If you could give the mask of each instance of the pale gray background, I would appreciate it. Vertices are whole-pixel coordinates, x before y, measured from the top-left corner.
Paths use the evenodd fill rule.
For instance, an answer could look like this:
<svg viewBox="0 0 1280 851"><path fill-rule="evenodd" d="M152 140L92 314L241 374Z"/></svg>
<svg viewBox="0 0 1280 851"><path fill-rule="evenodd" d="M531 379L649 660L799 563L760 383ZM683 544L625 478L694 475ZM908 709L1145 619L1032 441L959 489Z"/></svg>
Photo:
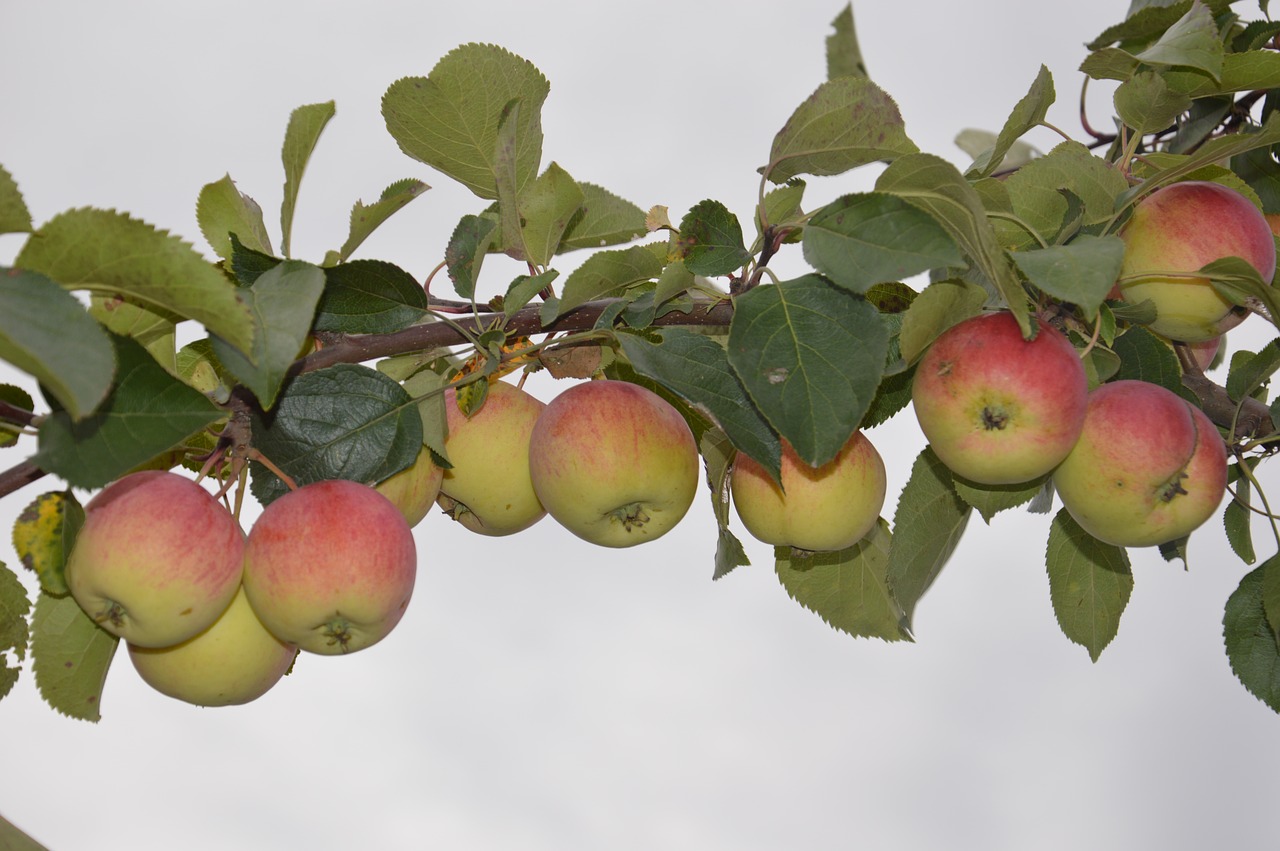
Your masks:
<svg viewBox="0 0 1280 851"><path fill-rule="evenodd" d="M774 577L768 547L748 545L754 564L712 584L713 524L703 495L679 530L655 544L621 553L591 547L546 521L515 539L481 540L434 514L418 530L421 576L408 616L384 644L349 658L303 658L293 675L257 704L201 711L150 692L119 655L97 727L59 717L42 705L28 673L0 707L0 812L54 849L281 849L326 847L492 849L1063 848L1228 848L1271 837L1280 719L1244 691L1230 672L1220 643L1222 604L1245 570L1230 554L1216 518L1192 540L1190 573L1148 551L1133 553L1137 588L1116 640L1096 665L1057 630L1042 559L1048 519L1013 513L972 526L953 562L917 610L918 644L893 646L839 635L788 599ZM281 137L291 108L333 98L339 107L305 178L294 234L295 254L317 260L344 240L350 204L410 175L436 186L364 245L359 256L386 258L421 276L437 263L456 219L483 203L400 153L382 125L378 100L396 78L427 73L440 56L463 41L498 42L535 63L553 83L544 113L545 153L578 178L602 184L643 207L664 203L676 218L705 196L723 200L747 223L772 135L825 75L823 41L839 2L471 3L22 3L0 0L0 162L16 176L38 223L71 206L118 207L203 245L193 213L199 187L230 172L278 230ZM898 100L920 148L966 163L950 140L967 125L996 130L1045 62L1060 91L1050 119L1076 136L1082 44L1125 14L1125 0L1043 4L925 0L915 3L864 2L854 10L871 75ZM870 434L888 462L892 503L923 443L909 413ZM869 187L872 171L812 183L811 201ZM0 526L55 481L44 481L4 500ZM1235 338L1255 348L1268 330L1255 318ZM1 237L0 261L10 261L20 238ZM1105 92L1096 89L1094 122L1106 124ZM774 265L801 269L796 248ZM1039 130L1030 138L1044 150L1057 138ZM494 290L511 275L494 263Z"/></svg>

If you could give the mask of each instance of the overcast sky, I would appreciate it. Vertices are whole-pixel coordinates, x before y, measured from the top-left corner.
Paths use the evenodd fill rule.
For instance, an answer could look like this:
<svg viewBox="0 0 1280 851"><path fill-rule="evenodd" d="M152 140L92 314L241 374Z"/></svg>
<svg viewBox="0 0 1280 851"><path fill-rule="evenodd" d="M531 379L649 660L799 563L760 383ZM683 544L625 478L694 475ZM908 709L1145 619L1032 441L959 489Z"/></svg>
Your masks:
<svg viewBox="0 0 1280 851"><path fill-rule="evenodd" d="M1135 550L1135 591L1117 638L1096 663L1061 635L1051 610L1043 556L1048 519L1016 512L999 516L989 530L975 517L953 561L916 611L916 645L849 639L790 601L776 580L768 547L748 544L753 564L713 584L714 523L704 494L682 525L663 540L625 552L592 548L546 520L515 539L480 539L435 513L417 529L421 572L404 621L383 644L348 658L305 657L276 689L248 707L200 710L150 692L120 652L95 726L58 717L41 703L29 671L0 707L0 813L53 849L370 849L1229 848L1274 835L1275 765L1280 763L1280 719L1237 684L1221 647L1222 604L1246 570L1229 552L1217 517L1192 539L1190 571ZM338 109L307 171L294 228L294 254L317 261L345 239L350 205L407 176L435 186L367 242L358 255L394 261L420 277L436 265L456 220L484 204L398 151L379 117L380 94L399 77L424 74L452 47L471 40L498 43L534 62L553 84L543 114L545 158L646 208L663 203L677 216L707 196L724 201L746 222L773 134L825 75L823 47L838 1L607 4L562 2L412 3L0 3L0 162L15 176L38 223L72 206L115 207L183 235L208 254L193 217L199 187L228 173L262 205L279 245L280 145L291 108L335 98ZM865 2L854 11L870 74L900 103L910 135L924 150L966 163L951 139L966 126L997 129L1044 62L1058 81L1052 121L1076 135L1082 44L1125 14L1125 0L1057 3ZM922 441L909 413L870 433L890 471L888 516ZM813 182L814 199L868 188L872 173ZM0 503L0 526L37 494L58 486L45 480ZM1256 318L1235 334L1246 348L1267 337ZM0 263L10 261L21 239L0 236ZM800 270L798 248L774 265ZM1039 131L1030 140L1047 150L1057 138ZM549 399L558 388L537 381L534 392Z"/></svg>

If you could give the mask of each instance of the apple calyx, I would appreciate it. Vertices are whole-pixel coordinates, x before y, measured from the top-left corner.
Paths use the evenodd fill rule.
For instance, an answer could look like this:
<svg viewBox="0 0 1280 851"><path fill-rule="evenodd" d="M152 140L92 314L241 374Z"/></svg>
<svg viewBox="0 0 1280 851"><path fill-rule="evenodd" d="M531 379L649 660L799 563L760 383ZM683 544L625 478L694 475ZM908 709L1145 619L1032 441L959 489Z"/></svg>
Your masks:
<svg viewBox="0 0 1280 851"><path fill-rule="evenodd" d="M983 426L987 431L1004 430L1010 418L1009 413L1002 408L993 406L984 406L981 413L981 421Z"/></svg>
<svg viewBox="0 0 1280 851"><path fill-rule="evenodd" d="M621 524L626 532L630 532L634 529L638 529L649 523L651 519L645 508L644 504L639 502L632 502L614 509L606 515L611 521Z"/></svg>
<svg viewBox="0 0 1280 851"><path fill-rule="evenodd" d="M339 645L345 655L353 638L350 621L336 612L333 618L322 624L316 629L329 640L325 643L329 646Z"/></svg>

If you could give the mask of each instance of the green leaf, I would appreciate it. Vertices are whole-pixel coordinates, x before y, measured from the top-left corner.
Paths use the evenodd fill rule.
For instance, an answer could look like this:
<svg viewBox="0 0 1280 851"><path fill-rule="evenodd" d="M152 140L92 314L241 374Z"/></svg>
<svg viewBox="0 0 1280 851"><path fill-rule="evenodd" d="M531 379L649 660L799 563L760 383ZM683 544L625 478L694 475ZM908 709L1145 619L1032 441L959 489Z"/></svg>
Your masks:
<svg viewBox="0 0 1280 851"><path fill-rule="evenodd" d="M1114 93L1114 104L1118 115L1124 123L1141 135L1159 132L1172 126L1180 115L1188 111L1192 104L1191 98L1185 94L1172 90L1162 76L1152 71L1145 71L1137 74L1120 85Z"/></svg>
<svg viewBox="0 0 1280 851"><path fill-rule="evenodd" d="M763 202L765 220L770 226L775 226L797 223L803 216L801 205L806 187L805 182L799 178L794 178L785 184L772 189L765 194ZM760 209L758 205L756 212L756 225L758 233L763 231L760 220ZM793 241L804 229L799 227L797 232L793 232L787 241Z"/></svg>
<svg viewBox="0 0 1280 851"><path fill-rule="evenodd" d="M1170 88L1195 99L1280 87L1280 55L1271 50L1256 50L1245 53L1230 53L1225 56L1219 78L1197 71L1170 70L1162 74Z"/></svg>
<svg viewBox="0 0 1280 851"><path fill-rule="evenodd" d="M1253 543L1251 525L1253 513L1251 506L1251 494L1252 486L1249 478L1238 474L1241 464L1251 464L1249 459L1243 458L1229 469L1229 479L1234 479L1234 493L1224 510L1223 519L1226 536L1234 553L1246 564L1252 564L1257 560Z"/></svg>
<svg viewBox="0 0 1280 851"><path fill-rule="evenodd" d="M519 197L520 227L528 260L538 266L545 266L558 251L563 237L585 202L585 194L576 181L554 161Z"/></svg>
<svg viewBox="0 0 1280 851"><path fill-rule="evenodd" d="M245 293L255 324L254 346L249 358L217 337L213 337L213 349L222 365L254 394L264 409L271 409L289 368L298 357L309 334L318 303L325 286L325 272L318 267L301 261L290 260L282 263L260 276Z"/></svg>
<svg viewBox="0 0 1280 851"><path fill-rule="evenodd" d="M0 562L0 699L4 698L17 682L20 672L20 666L10 667L8 654L12 652L20 664L25 657L29 639L28 617L31 607L25 588L17 576Z"/></svg>
<svg viewBox="0 0 1280 851"><path fill-rule="evenodd" d="M1018 224L999 219L992 222L1001 245L1014 250L1038 247L1041 241L1056 242L1064 227L1071 205L1069 197L1074 196L1084 203L1080 224L1087 227L1106 223L1114 216L1116 198L1127 190L1128 183L1118 170L1077 142L1064 142L1054 147L1048 154L1031 162L1000 183L1008 198L1011 211L1023 222L1030 224L1042 240L1038 240Z"/></svg>
<svg viewBox="0 0 1280 851"><path fill-rule="evenodd" d="M1274 557L1245 576L1227 601L1223 619L1225 648L1232 670L1247 690L1274 711L1280 712L1280 651L1274 630L1267 618L1264 603L1264 577L1278 557Z"/></svg>
<svg viewBox="0 0 1280 851"><path fill-rule="evenodd" d="M913 640L905 624L905 613L887 586L886 573L891 536L882 519L866 537L852 548L842 551L801 554L786 547L775 547L775 569L781 583L791 598L819 616L830 626L856 637L876 637L888 641Z"/></svg>
<svg viewBox="0 0 1280 851"><path fill-rule="evenodd" d="M894 531L886 573L890 590L903 609L907 629L912 629L914 608L947 563L963 535L971 509L954 491L950 472L927 446L914 462L910 476L898 500L893 527Z"/></svg>
<svg viewBox="0 0 1280 851"><path fill-rule="evenodd" d="M157 361L172 371L176 366L176 325L182 318L164 311L155 311L141 305L135 304L118 297L93 294L90 299L89 314L107 330L118 335L130 337L144 346Z"/></svg>
<svg viewBox="0 0 1280 851"><path fill-rule="evenodd" d="M959 476L954 476L952 483L957 494L969 505L978 511L988 525L995 515L1002 511L1028 504L1045 489L1048 477L1042 477L1030 482L1006 485L988 485L969 481Z"/></svg>
<svg viewBox="0 0 1280 851"><path fill-rule="evenodd" d="M282 152L282 159L285 175L281 213L282 241L282 253L287 258L291 256L291 231L300 184L306 167L322 132L335 113L335 102L328 102L300 106L292 112L286 131Z"/></svg>
<svg viewBox="0 0 1280 851"><path fill-rule="evenodd" d="M742 230L738 220L722 203L712 200L704 200L692 208L681 221L678 242L680 254L688 271L694 274L712 277L729 274L743 267L751 259L751 254L745 249Z"/></svg>
<svg viewBox="0 0 1280 851"><path fill-rule="evenodd" d="M232 256L228 264L231 272L236 282L239 287L250 287L262 275L274 268L283 261L279 258L254 250L242 244L236 235L231 234Z"/></svg>
<svg viewBox="0 0 1280 851"><path fill-rule="evenodd" d="M107 295L118 295L157 311L165 311L195 320L242 351L250 350L253 340L253 328L247 307L238 299L237 288L188 244L127 215L84 207L57 215L38 230L38 238L29 239L15 261L15 266L44 274L69 289L84 289Z"/></svg>
<svg viewBox="0 0 1280 851"><path fill-rule="evenodd" d="M1017 320L1025 337L1031 334L1030 314L1025 293L1012 263L999 243L978 194L953 165L934 155L914 154L902 158L891 164L881 175L876 186L878 190L898 195L930 215L942 225L973 263L994 286Z"/></svg>
<svg viewBox="0 0 1280 851"><path fill-rule="evenodd" d="M914 363L934 340L951 326L981 313L987 297L982 287L964 281L939 281L928 286L912 302L903 316L899 339L899 347L903 360L908 363Z"/></svg>
<svg viewBox="0 0 1280 851"><path fill-rule="evenodd" d="M903 122L897 106L885 92L865 77L843 76L826 81L803 103L798 107L775 137L764 175L774 183L782 183L799 174L836 175L868 163L894 159L902 155L915 153L918 149L906 135Z"/></svg>
<svg viewBox="0 0 1280 851"><path fill-rule="evenodd" d="M462 218L451 236L445 251L445 258L448 274L459 296L469 300L474 298L476 284L485 255L494 247L499 236L497 221L489 216L466 215Z"/></svg>
<svg viewBox="0 0 1280 851"><path fill-rule="evenodd" d="M1212 13L1203 3L1194 1L1184 16L1165 31L1156 42L1135 55L1144 64L1189 67L1199 69L1215 79L1221 78L1225 49Z"/></svg>
<svg viewBox="0 0 1280 851"><path fill-rule="evenodd" d="M271 417L254 416L253 429L255 447L299 484L338 478L370 483L379 481L411 465L423 446L423 423L416 404L400 384L373 369L353 364L340 365L301 374L284 386ZM287 491L283 482L256 461L251 466L253 495L265 506Z"/></svg>
<svg viewBox="0 0 1280 851"><path fill-rule="evenodd" d="M382 111L388 130L406 154L437 169L456 180L483 199L496 199L495 152L501 118L507 105L518 98L522 104L516 135L518 148L516 153L517 191L537 174L542 149L541 107L549 91L549 83L532 64L497 46L469 43L455 49L440 60L427 77L404 78L389 86L382 100Z"/></svg>
<svg viewBox="0 0 1280 851"><path fill-rule="evenodd" d="M839 286L861 294L877 283L898 281L934 268L963 265L964 260L948 233L929 215L898 196L874 192L844 196L820 209L805 226L802 245L805 260Z"/></svg>
<svg viewBox="0 0 1280 851"><path fill-rule="evenodd" d="M649 245L637 245L626 249L598 252L590 257L567 277L554 316L559 317L589 301L617 294L634 285L657 278L662 272L663 262Z"/></svg>
<svg viewBox="0 0 1280 851"><path fill-rule="evenodd" d="M557 253L587 248L596 248L630 242L641 238L647 233L644 210L596 185L579 181L578 186L583 196L581 212L571 222L560 243Z"/></svg>
<svg viewBox="0 0 1280 851"><path fill-rule="evenodd" d="M24 411L31 412L35 410L35 404L30 394L18 386L10 384L0 384L0 402L6 403ZM19 437L19 427L13 422L7 419L0 419L0 448L6 448L17 444Z"/></svg>
<svg viewBox="0 0 1280 851"><path fill-rule="evenodd" d="M1210 283L1221 296L1237 305L1250 305L1251 300L1261 304L1273 325L1280 321L1280 294L1269 282L1263 281L1252 264L1239 257L1228 257L1213 262L1203 267L1200 271L1210 278Z"/></svg>
<svg viewBox="0 0 1280 851"><path fill-rule="evenodd" d="M828 462L842 448L870 406L884 368L889 335L877 311L866 299L837 288L817 275L810 275L775 285L758 286L737 297L728 340L728 359L753 401L775 431L791 443L799 457L814 468Z"/></svg>
<svg viewBox="0 0 1280 851"><path fill-rule="evenodd" d="M827 76L829 80L844 76L867 77L867 72L856 34L851 2L840 13L831 23L836 32L826 37Z"/></svg>
<svg viewBox="0 0 1280 851"><path fill-rule="evenodd" d="M1273 635L1280 637L1280 632L1275 625L1280 623L1280 557L1274 557L1263 565L1262 592L1263 607L1267 622L1272 628Z"/></svg>
<svg viewBox="0 0 1280 851"><path fill-rule="evenodd" d="M235 234L242 244L259 252L270 255L273 251L260 206L251 198L237 189L229 174L219 180L205 185L198 196L196 213L198 225L204 237L215 253L225 261L231 261L233 250L230 234Z"/></svg>
<svg viewBox="0 0 1280 851"><path fill-rule="evenodd" d="M114 370L113 349L104 331L86 312L81 303L51 280L36 272L0 268L0 358L35 377L74 419L84 418L102 401L110 387Z"/></svg>
<svg viewBox="0 0 1280 851"><path fill-rule="evenodd" d="M777 436L751 401L741 381L730 365L725 349L714 338L686 329L670 328L664 330L657 344L635 334L619 333L617 339L627 358L637 372L659 383L705 414L724 431L733 446L755 459L776 478L780 469L781 446Z"/></svg>
<svg viewBox="0 0 1280 851"><path fill-rule="evenodd" d="M29 211L14 179L7 170L0 166L0 234L11 233L30 233L33 229L33 224Z"/></svg>
<svg viewBox="0 0 1280 851"><path fill-rule="evenodd" d="M71 596L58 598L42 593L37 599L31 625L31 648L36 685L45 701L56 711L73 718L94 722L100 720L101 697L103 688L119 639L101 628L85 613Z"/></svg>
<svg viewBox="0 0 1280 851"><path fill-rule="evenodd" d="M953 141L955 145L975 159L984 158L990 155L999 138L998 134L974 128L966 128L958 133ZM1000 172L1012 173L1043 155L1037 148L1024 141L1019 140L1012 143L994 169ZM970 165L970 171L976 166Z"/></svg>
<svg viewBox="0 0 1280 851"><path fill-rule="evenodd" d="M520 99L513 99L503 110L499 123L494 155L494 170L497 199L496 211L501 229L500 249L513 259L524 261L528 259L528 253L524 245L521 213L519 208L520 186L518 171L518 151L520 111Z"/></svg>
<svg viewBox="0 0 1280 851"><path fill-rule="evenodd" d="M353 206L350 216L350 229L348 238L333 258L335 263L345 263L355 251L373 232L393 215L432 187L417 179L403 179L388 186L374 203L367 205L358 200Z"/></svg>
<svg viewBox="0 0 1280 851"><path fill-rule="evenodd" d="M64 574L65 561L85 520L84 510L71 490L42 493L20 513L13 527L12 538L14 549L25 568L36 573L43 592L59 596L69 593Z"/></svg>
<svg viewBox="0 0 1280 851"><path fill-rule="evenodd" d="M503 299L503 313L508 318L512 317L539 293L552 284L560 273L553 269L540 274L519 276L509 287Z"/></svg>
<svg viewBox="0 0 1280 851"><path fill-rule="evenodd" d="M1280 340L1273 339L1256 354L1240 351L1233 355L1226 388L1230 397L1238 402L1251 395L1268 380L1280 367Z"/></svg>
<svg viewBox="0 0 1280 851"><path fill-rule="evenodd" d="M731 511L729 481L732 469L732 464L737 452L724 432L715 426L704 430L699 439L699 454L704 460L707 482L718 529L717 545L713 581L722 578L740 566L748 566L750 562L741 542L729 529Z"/></svg>
<svg viewBox="0 0 1280 851"><path fill-rule="evenodd" d="M1052 75L1046 67L1042 65L1028 92L1018 103L1005 123L992 148L977 157L965 175L970 178L990 176L1000 167L1010 149L1021 136L1044 121L1048 110L1056 98Z"/></svg>
<svg viewBox="0 0 1280 851"><path fill-rule="evenodd" d="M447 459L444 444L447 433L447 420L444 390L450 383L448 372L431 369L422 369L402 382L404 390L414 400L420 415L422 427L422 443L429 448L438 459Z"/></svg>
<svg viewBox="0 0 1280 851"><path fill-rule="evenodd" d="M39 429L39 448L33 460L38 466L80 488L99 488L128 471L180 445L189 436L222 419L226 414L207 398L164 370L141 346L127 337L113 337L117 367L116 382L109 396L93 415L76 422L65 411L52 412Z"/></svg>
<svg viewBox="0 0 1280 851"><path fill-rule="evenodd" d="M1056 299L1078 305L1087 319L1093 318L1119 277L1125 250L1125 243L1117 236L1095 236L1080 234L1069 244L1028 251L1012 252L1012 259L1031 284Z"/></svg>
<svg viewBox="0 0 1280 851"><path fill-rule="evenodd" d="M1085 647L1094 663L1117 633L1120 618L1132 592L1133 578L1127 554L1123 548L1100 542L1082 530L1063 508L1052 521L1046 553L1051 600L1057 620L1068 639Z"/></svg>
<svg viewBox="0 0 1280 851"><path fill-rule="evenodd" d="M1167 343L1145 328L1134 326L1116 338L1112 348L1122 361L1115 379L1135 379L1162 386L1182 396L1181 369L1176 355Z"/></svg>
<svg viewBox="0 0 1280 851"><path fill-rule="evenodd" d="M324 291L319 300L314 324L315 330L359 334L382 334L400 330L429 318L427 297L422 287L408 272L393 264L376 260L355 260L324 269Z"/></svg>

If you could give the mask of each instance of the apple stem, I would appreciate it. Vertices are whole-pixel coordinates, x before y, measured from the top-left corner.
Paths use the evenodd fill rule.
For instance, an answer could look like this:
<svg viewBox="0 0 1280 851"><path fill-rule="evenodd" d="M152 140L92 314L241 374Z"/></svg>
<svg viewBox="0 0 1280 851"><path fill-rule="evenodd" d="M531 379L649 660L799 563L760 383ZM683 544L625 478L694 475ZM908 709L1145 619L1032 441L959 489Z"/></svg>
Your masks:
<svg viewBox="0 0 1280 851"><path fill-rule="evenodd" d="M263 454L259 450L251 448L247 454L248 458L259 462L280 479L288 488L291 491L297 490L298 486L294 479L288 475Z"/></svg>

